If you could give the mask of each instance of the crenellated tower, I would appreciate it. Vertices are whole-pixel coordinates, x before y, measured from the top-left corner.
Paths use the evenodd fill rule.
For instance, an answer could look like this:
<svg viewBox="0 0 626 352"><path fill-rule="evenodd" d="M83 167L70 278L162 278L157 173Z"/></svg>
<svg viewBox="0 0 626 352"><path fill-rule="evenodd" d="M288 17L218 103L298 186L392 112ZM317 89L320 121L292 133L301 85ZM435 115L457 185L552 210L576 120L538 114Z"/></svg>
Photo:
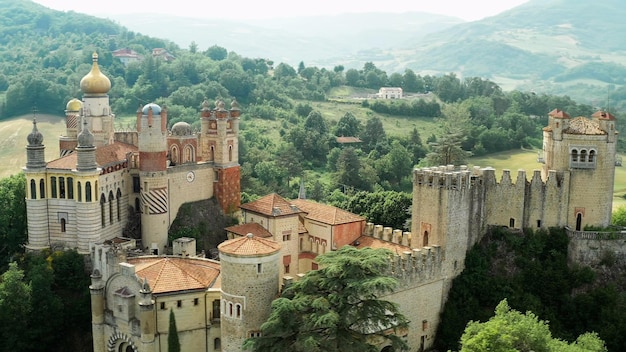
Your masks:
<svg viewBox="0 0 626 352"><path fill-rule="evenodd" d="M591 119L583 117L572 118L563 111L555 109L549 113L549 125L543 129L543 159L542 176L545 180L551 170L569 173L569 198L565 224L573 229L581 230L587 225L599 226L603 227L611 224L612 192L607 191L613 188L614 178L617 132L615 128L615 117L608 112L600 111L594 114Z"/></svg>
<svg viewBox="0 0 626 352"><path fill-rule="evenodd" d="M167 110L153 103L144 106L137 112L137 122L141 188L141 233L144 247L148 247L155 253L163 253L164 248L167 244L170 220L169 203L169 186L167 172Z"/></svg>

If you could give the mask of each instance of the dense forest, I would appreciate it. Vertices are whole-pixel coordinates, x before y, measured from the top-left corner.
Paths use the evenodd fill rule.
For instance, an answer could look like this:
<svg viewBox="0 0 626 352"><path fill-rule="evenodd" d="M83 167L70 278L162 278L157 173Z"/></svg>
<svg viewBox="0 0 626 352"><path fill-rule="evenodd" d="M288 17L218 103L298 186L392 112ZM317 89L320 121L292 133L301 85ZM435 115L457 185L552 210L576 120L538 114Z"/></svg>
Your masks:
<svg viewBox="0 0 626 352"><path fill-rule="evenodd" d="M170 125L183 120L199 129L198 110L203 100L238 100L243 111L240 138L242 203L273 191L294 199L303 184L310 199L327 202L360 214L377 223L408 229L412 167L419 165L461 164L469 156L519 148L532 148L541 146L541 128L547 123L547 112L558 107L573 116L589 116L594 110L567 97L517 91L505 92L495 82L477 77L458 78L454 73L439 76L419 75L412 71L387 73L369 62L359 69L338 65L330 69L306 66L303 61L296 67L267 58L249 58L215 45L203 50L194 43L183 49L173 43L126 30L112 22L71 12L63 13L44 8L29 1L0 2L0 119L30 113L32 109L61 116L67 100L80 96L79 81L90 69L92 52L98 52L101 70L112 80L111 107L119 117L133 116L138 105L153 102L167 106ZM34 331L27 341L36 341L45 334L50 344L57 343L66 350L78 351L79 335L65 341L50 331L89 331L88 314L79 309L90 307L83 296L71 289L89 286L76 271L80 266L72 254L45 253L41 257L18 255L26 238L23 195L16 194L24 180L17 176L3 180L0 188L6 195L0 234L0 269L7 270L9 261L18 261L19 267L11 266L0 288L1 299L9 281L18 292L29 292L28 301L13 309L22 309L25 319L15 322L13 313L3 315L4 306L0 307L0 325L17 329L4 331L9 336L44 314L41 305L42 296L51 297L44 313L54 318L63 311L63 323L52 326L40 324L42 331ZM540 290L539 282L563 282L553 293L512 296L511 306L547 314L559 337L567 338L582 329L597 328L581 322L597 320L622 324L624 319L600 304L604 298L623 308L624 298L608 288L573 298L570 294L575 287L592 282L592 274L582 269L572 273L564 271L563 253L537 235L528 237L532 247L514 241L514 250L527 250L523 254L548 258L551 271L537 263L519 262L534 271L507 284L503 277L485 281L490 247L475 250L468 257L468 273L457 280L475 283L489 282L483 288L493 287L484 303L476 301L482 295L456 282L461 299L472 299L471 313L492 312L500 293L514 292L527 283ZM460 322L482 316L468 314L468 308L451 306L443 316L455 332L441 331L442 346L452 347ZM406 99L385 101L367 96L385 86L403 87ZM144 59L125 65L111 53L120 48L133 49ZM589 311L576 310L571 320L558 322L551 317L569 312L562 307L576 307L577 300L586 300ZM435 127L423 129L384 125L381 117L397 117L396 123L423 122ZM598 324L602 336L610 346L623 346L620 335ZM330 118L320 106L345 107L348 111L337 118ZM154 48L165 48L175 59L166 61L152 55ZM336 90L365 93L365 97L335 97ZM336 141L341 136L359 137L360 142L348 145ZM14 350L28 350L11 339ZM277 134L269 133L268 124L276 127ZM388 134L391 126L402 132ZM537 279L541 273L557 275ZM66 283L61 277L75 278Z"/></svg>

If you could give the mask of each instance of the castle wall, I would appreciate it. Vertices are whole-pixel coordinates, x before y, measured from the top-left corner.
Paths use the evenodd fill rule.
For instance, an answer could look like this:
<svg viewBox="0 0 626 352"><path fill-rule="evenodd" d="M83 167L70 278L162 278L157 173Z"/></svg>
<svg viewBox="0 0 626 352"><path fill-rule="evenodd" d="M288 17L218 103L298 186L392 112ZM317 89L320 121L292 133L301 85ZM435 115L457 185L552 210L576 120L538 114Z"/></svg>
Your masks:
<svg viewBox="0 0 626 352"><path fill-rule="evenodd" d="M208 199L213 197L214 171L210 163L205 163L201 164L188 164L167 168L167 176L169 180L170 202L170 220L168 227L175 219L181 206L185 203ZM193 173L193 177L189 176L189 173Z"/></svg>
<svg viewBox="0 0 626 352"><path fill-rule="evenodd" d="M298 214L293 215L269 218L266 228L268 231L274 235L273 240L281 244L280 255L280 278L284 275L293 275L298 268L299 243L298 230ZM286 272L286 266L289 266L289 272Z"/></svg>
<svg viewBox="0 0 626 352"><path fill-rule="evenodd" d="M568 230L569 243L568 246L568 261L571 263L576 263L588 265L597 265L602 262L609 265L626 265L626 233L620 232L588 232Z"/></svg>

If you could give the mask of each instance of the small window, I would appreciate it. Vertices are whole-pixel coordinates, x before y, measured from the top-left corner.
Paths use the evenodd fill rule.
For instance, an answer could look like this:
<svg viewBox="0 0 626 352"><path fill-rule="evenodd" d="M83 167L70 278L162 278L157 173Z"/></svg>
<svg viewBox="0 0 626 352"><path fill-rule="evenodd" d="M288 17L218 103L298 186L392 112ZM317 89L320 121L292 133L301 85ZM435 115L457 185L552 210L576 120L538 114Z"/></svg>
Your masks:
<svg viewBox="0 0 626 352"><path fill-rule="evenodd" d="M140 193L140 180L139 176L133 176L133 192L136 193Z"/></svg>
<svg viewBox="0 0 626 352"><path fill-rule="evenodd" d="M40 199L46 198L45 197L45 184L43 179L40 179L40 185L39 183L40 189Z"/></svg>
<svg viewBox="0 0 626 352"><path fill-rule="evenodd" d="M257 265L257 274L263 273L262 272L262 265L263 264L259 263Z"/></svg>
<svg viewBox="0 0 626 352"><path fill-rule="evenodd" d="M161 302L160 304L160 308L161 310L165 310L166 308L165 302Z"/></svg>
<svg viewBox="0 0 626 352"><path fill-rule="evenodd" d="M281 237L283 237L283 241L289 241L291 237L291 235L289 234L285 234Z"/></svg>
<svg viewBox="0 0 626 352"><path fill-rule="evenodd" d="M509 225L510 228L514 228L515 226L515 220L514 218L510 218Z"/></svg>
<svg viewBox="0 0 626 352"><path fill-rule="evenodd" d="M31 199L35 199L37 198L36 195L37 190L36 183L34 179L31 179L30 181L30 185Z"/></svg>
<svg viewBox="0 0 626 352"><path fill-rule="evenodd" d="M290 265L286 265L285 264L284 269L285 274L288 274L290 271Z"/></svg>
<svg viewBox="0 0 626 352"><path fill-rule="evenodd" d="M63 217L61 220L61 232L66 232L66 221Z"/></svg>
<svg viewBox="0 0 626 352"><path fill-rule="evenodd" d="M63 177L59 177L59 194L61 199L64 199L65 197L65 178Z"/></svg>
<svg viewBox="0 0 626 352"><path fill-rule="evenodd" d="M537 228L541 228L542 222L541 224L541 220L537 220Z"/></svg>
<svg viewBox="0 0 626 352"><path fill-rule="evenodd" d="M67 180L67 198L70 199L74 199L74 190L73 179L72 177L68 177Z"/></svg>
<svg viewBox="0 0 626 352"><path fill-rule="evenodd" d="M241 318L242 310L242 306L240 304L236 304L236 316L237 318Z"/></svg>
<svg viewBox="0 0 626 352"><path fill-rule="evenodd" d="M182 300L177 300L177 307L180 308L182 307Z"/></svg>
<svg viewBox="0 0 626 352"><path fill-rule="evenodd" d="M53 176L52 178L51 176L51 198L57 198L57 178Z"/></svg>
<svg viewBox="0 0 626 352"><path fill-rule="evenodd" d="M428 328L428 322L427 320L423 320L422 323L422 331L426 331Z"/></svg>
<svg viewBox="0 0 626 352"><path fill-rule="evenodd" d="M194 304L194 306L197 306L199 303L199 299L198 298L194 298L194 302L193 300Z"/></svg>

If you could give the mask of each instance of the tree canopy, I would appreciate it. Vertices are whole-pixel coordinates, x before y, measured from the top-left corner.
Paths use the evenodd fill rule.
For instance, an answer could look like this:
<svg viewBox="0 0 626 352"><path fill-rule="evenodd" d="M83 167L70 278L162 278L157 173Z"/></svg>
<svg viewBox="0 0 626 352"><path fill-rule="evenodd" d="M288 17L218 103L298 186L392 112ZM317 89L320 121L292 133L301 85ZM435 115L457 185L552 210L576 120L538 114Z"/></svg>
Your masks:
<svg viewBox="0 0 626 352"><path fill-rule="evenodd" d="M491 351L495 352L524 351L547 352L603 352L607 350L602 340L594 333L586 333L578 337L575 342L569 344L552 336L547 322L538 319L531 311L524 314L510 308L506 299L500 302L495 310L495 316L483 323L474 321L469 322L461 339L461 352L474 352Z"/></svg>
<svg viewBox="0 0 626 352"><path fill-rule="evenodd" d="M405 349L407 345L399 335L408 327L408 321L399 311L396 304L383 300L381 296L393 290L398 284L396 279L384 274L391 255L389 250L365 248L360 250L350 246L345 246L336 251L328 252L316 258L322 269L310 271L298 281L285 288L282 296L273 302L271 315L261 327L262 337L248 339L243 347L255 351L305 351L309 352L324 351L377 351L377 346L382 343L392 346L397 351Z"/></svg>

